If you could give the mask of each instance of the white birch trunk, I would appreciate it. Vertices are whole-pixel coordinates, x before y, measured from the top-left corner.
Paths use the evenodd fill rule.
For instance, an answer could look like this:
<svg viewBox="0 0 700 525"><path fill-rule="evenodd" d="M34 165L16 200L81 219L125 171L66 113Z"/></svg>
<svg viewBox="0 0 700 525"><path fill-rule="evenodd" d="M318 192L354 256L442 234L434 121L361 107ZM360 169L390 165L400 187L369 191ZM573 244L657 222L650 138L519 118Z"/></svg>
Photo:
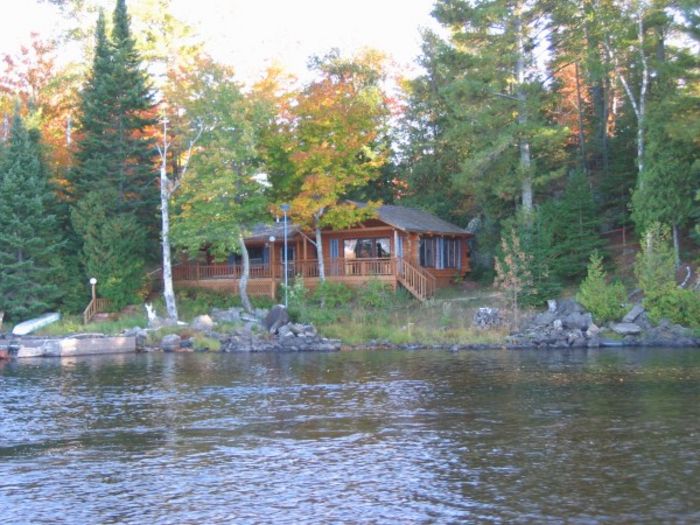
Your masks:
<svg viewBox="0 0 700 525"><path fill-rule="evenodd" d="M161 233L162 247L163 290L168 320L178 321L178 315L174 290L172 276L171 249L169 235L169 213L170 181L167 175L167 153L168 149L167 132L167 120L163 119L163 148L159 148L161 159L160 180L161 217L162 229Z"/></svg>
<svg viewBox="0 0 700 525"><path fill-rule="evenodd" d="M518 110L518 116L517 120L521 130L526 126L528 121L527 112L527 102L524 89L525 77L525 57L524 32L522 18L522 3L518 2L515 13L515 20L517 39L517 47L516 76L518 84L517 90ZM519 141L520 159L522 204L524 212L529 215L533 209L533 190L531 168L531 157L529 141L521 137Z"/></svg>
<svg viewBox="0 0 700 525"><path fill-rule="evenodd" d="M250 270L249 254L242 234L239 234L239 245L241 250L242 262L242 272L239 283L239 292L244 309L249 313L253 313L253 309L248 296L247 290L247 286L249 278Z"/></svg>
<svg viewBox="0 0 700 525"><path fill-rule="evenodd" d="M640 60L642 67L641 82L639 94L638 98L635 97L629 85L625 76L618 71L617 74L629 99L637 120L637 156L638 174L641 175L644 169L645 140L644 142L645 129L646 103L649 80L649 69L644 50L643 9L641 2L638 7L637 20L637 32ZM639 183L641 189L643 181L640 176Z"/></svg>
<svg viewBox="0 0 700 525"><path fill-rule="evenodd" d="M321 281L325 281L325 269L323 252L322 237L321 229L320 224L320 215L315 217L315 231L316 245L318 261L319 277Z"/></svg>
<svg viewBox="0 0 700 525"><path fill-rule="evenodd" d="M680 249L679 232L679 228L677 224L673 224L672 227L673 244L674 250L674 257L675 267L677 270L680 266Z"/></svg>
<svg viewBox="0 0 700 525"><path fill-rule="evenodd" d="M178 321L178 316L175 296L172 277L171 250L169 235L169 196L168 191L169 181L166 172L166 157L163 155L160 173L161 223L162 221L162 256L163 278L163 294L166 306L167 316L169 320Z"/></svg>
<svg viewBox="0 0 700 525"><path fill-rule="evenodd" d="M179 177L175 177L175 182L171 181L167 175L167 154L169 146L167 135L167 119L163 118L163 144L157 146L158 151L161 158L160 177L161 224L163 287L163 296L166 304L167 318L173 321L178 321L178 316L172 276L172 265L171 248L169 236L169 200L186 172L194 145L202 133L202 127L200 126L198 133L194 139L190 142L188 151L186 155L184 164Z"/></svg>

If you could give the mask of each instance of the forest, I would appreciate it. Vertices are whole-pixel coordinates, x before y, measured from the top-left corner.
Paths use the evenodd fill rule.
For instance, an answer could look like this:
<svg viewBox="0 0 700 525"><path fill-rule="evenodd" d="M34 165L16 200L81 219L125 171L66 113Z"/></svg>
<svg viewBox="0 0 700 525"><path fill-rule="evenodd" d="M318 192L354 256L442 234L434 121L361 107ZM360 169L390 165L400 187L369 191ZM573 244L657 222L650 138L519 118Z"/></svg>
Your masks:
<svg viewBox="0 0 700 525"><path fill-rule="evenodd" d="M423 30L419 76L390 78L387 56L370 48L349 56L334 48L308 58L313 79L302 83L277 66L249 86L235 75L235 66L212 59L192 27L172 15L168 0L116 1L113 12L101 12L87 0L44 0L58 6L70 26L59 40L34 36L17 55L4 55L0 72L0 307L13 322L50 310L81 312L89 299L88 278L97 278L101 293L117 309L142 302L149 292L148 272L169 266L176 254L194 254L203 246L219 257L246 249L242 240L254 225L281 215L281 203L289 203L292 220L313 234L325 227L343 227L366 219L374 207L357 208L349 202L394 203L424 209L476 233L471 278L503 289L515 304L539 305L578 284L580 300L602 319L631 289L640 288L653 318L668 317L688 325L700 323L700 291L677 286L676 272L685 264L690 273L700 255L700 86L699 82L700 8L695 0L436 0L432 14L443 31ZM604 240L612 233L641 248L634 265L634 283L612 279L624 270L612 264ZM82 49L83 59L71 62L58 60L68 45ZM175 305L166 278L165 291L169 317L177 317Z"/></svg>

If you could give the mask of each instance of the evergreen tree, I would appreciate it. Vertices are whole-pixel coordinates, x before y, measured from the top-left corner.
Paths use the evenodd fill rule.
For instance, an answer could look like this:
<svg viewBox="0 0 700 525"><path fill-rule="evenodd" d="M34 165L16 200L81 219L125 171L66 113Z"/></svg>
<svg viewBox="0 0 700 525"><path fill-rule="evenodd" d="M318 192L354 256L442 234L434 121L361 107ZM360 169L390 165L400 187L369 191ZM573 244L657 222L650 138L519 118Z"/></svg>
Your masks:
<svg viewBox="0 0 700 525"><path fill-rule="evenodd" d="M113 309L117 310L137 300L143 288L145 275L143 259L133 256L133 246L143 246L145 233L133 214L127 213L114 214L112 210L112 204L118 197L113 189L109 189L101 192L92 192L78 203L72 210L72 220L76 231L82 240L82 258L86 275L97 278L100 296L110 300Z"/></svg>
<svg viewBox="0 0 700 525"><path fill-rule="evenodd" d="M148 128L156 122L150 115L153 103L146 77L140 66L140 61L129 27L129 19L124 0L118 0L114 13L111 40L107 38L103 13L98 17L94 58L91 72L81 97L80 139L77 144L76 165L70 180L72 204L71 219L75 232L79 235L86 277L99 277L100 291L117 305L134 300L141 283L136 269L143 269L147 253L147 240L157 237L156 206L158 196L154 173L154 141L147 136ZM107 265L114 257L122 257Z"/></svg>
<svg viewBox="0 0 700 525"><path fill-rule="evenodd" d="M548 215L553 229L551 242L555 250L555 275L562 283L580 278L585 275L590 255L595 251L602 249L603 242L599 235L600 221L596 205L587 179L583 173L577 171L568 178L562 198L552 203L552 209Z"/></svg>
<svg viewBox="0 0 700 525"><path fill-rule="evenodd" d="M58 283L59 276L61 240L57 228L55 216L49 212L53 195L48 186L47 173L41 158L38 141L32 139L17 112L13 120L9 144L0 163L0 311L5 311L9 318L19 321L53 308L57 305L60 294Z"/></svg>

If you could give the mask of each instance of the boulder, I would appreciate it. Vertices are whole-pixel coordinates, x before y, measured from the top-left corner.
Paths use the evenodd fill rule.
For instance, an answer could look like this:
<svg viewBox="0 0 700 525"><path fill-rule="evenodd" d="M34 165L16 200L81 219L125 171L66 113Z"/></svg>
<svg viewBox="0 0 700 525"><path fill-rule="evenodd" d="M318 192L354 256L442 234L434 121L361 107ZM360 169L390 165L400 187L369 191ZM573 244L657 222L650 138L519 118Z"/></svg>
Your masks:
<svg viewBox="0 0 700 525"><path fill-rule="evenodd" d="M503 317L498 308L482 307L476 311L473 318L473 322L476 327L480 329L486 329L500 326L503 322Z"/></svg>
<svg viewBox="0 0 700 525"><path fill-rule="evenodd" d="M625 323L633 323L641 314L645 312L644 307L640 304L635 304L629 312L623 317L622 322Z"/></svg>
<svg viewBox="0 0 700 525"><path fill-rule="evenodd" d="M265 318L262 322L266 330L271 333L276 333L280 327L286 325L289 321L289 317L288 312L285 306L279 304L272 307Z"/></svg>
<svg viewBox="0 0 700 525"><path fill-rule="evenodd" d="M209 331L214 327L215 323L209 315L202 315L195 317L191 323L191 327L196 330L201 331Z"/></svg>
<svg viewBox="0 0 700 525"><path fill-rule="evenodd" d="M172 352L176 351L180 349L181 339L180 335L174 334L170 334L163 337L160 344L161 348L166 352Z"/></svg>
<svg viewBox="0 0 700 525"><path fill-rule="evenodd" d="M532 324L537 327L544 327L549 325L553 323L556 318L556 314L550 311L546 311L548 312L543 312L536 315L532 320Z"/></svg>
<svg viewBox="0 0 700 525"><path fill-rule="evenodd" d="M125 336L131 336L135 337L136 350L143 350L145 349L148 336L148 331L139 327L135 327L125 331L123 334Z"/></svg>
<svg viewBox="0 0 700 525"><path fill-rule="evenodd" d="M634 323L615 323L611 325L611 329L616 333L624 336L640 334L642 330L640 326Z"/></svg>
<svg viewBox="0 0 700 525"><path fill-rule="evenodd" d="M599 334L601 329L596 325L596 324L592 323L591 324L590 323L586 332L586 337L591 338L595 337Z"/></svg>
<svg viewBox="0 0 700 525"><path fill-rule="evenodd" d="M585 309L578 303L573 299L564 299L559 302L557 309L557 312L560 317L563 317L572 313L585 313Z"/></svg>
<svg viewBox="0 0 700 525"><path fill-rule="evenodd" d="M548 313L554 314L557 310L557 301L554 299L549 299L551 300L547 300L548 309Z"/></svg>
<svg viewBox="0 0 700 525"><path fill-rule="evenodd" d="M563 323L561 319L555 319L552 323L553 330L560 331L563 329Z"/></svg>
<svg viewBox="0 0 700 525"><path fill-rule="evenodd" d="M592 317L589 313L572 312L562 317L562 322L564 327L570 329L577 329L585 331L592 322Z"/></svg>
<svg viewBox="0 0 700 525"><path fill-rule="evenodd" d="M228 309L221 309L215 308L211 310L211 317L214 321L219 322L224 322L233 323L241 321L241 309L239 308L233 307Z"/></svg>

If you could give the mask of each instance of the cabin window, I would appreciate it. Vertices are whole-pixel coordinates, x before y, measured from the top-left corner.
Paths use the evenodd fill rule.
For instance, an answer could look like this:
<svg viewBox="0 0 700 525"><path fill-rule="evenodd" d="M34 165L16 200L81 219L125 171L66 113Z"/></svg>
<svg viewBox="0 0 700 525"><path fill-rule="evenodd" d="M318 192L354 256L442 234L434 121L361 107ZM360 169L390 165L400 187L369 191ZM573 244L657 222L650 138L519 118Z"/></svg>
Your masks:
<svg viewBox="0 0 700 525"><path fill-rule="evenodd" d="M344 240L344 255L345 259L371 258L387 258L391 256L391 247L389 238L368 238L363 239L350 239Z"/></svg>
<svg viewBox="0 0 700 525"><path fill-rule="evenodd" d="M459 268L460 264L459 244L459 240L441 237L428 237L420 240L420 266L425 267L443 269Z"/></svg>

